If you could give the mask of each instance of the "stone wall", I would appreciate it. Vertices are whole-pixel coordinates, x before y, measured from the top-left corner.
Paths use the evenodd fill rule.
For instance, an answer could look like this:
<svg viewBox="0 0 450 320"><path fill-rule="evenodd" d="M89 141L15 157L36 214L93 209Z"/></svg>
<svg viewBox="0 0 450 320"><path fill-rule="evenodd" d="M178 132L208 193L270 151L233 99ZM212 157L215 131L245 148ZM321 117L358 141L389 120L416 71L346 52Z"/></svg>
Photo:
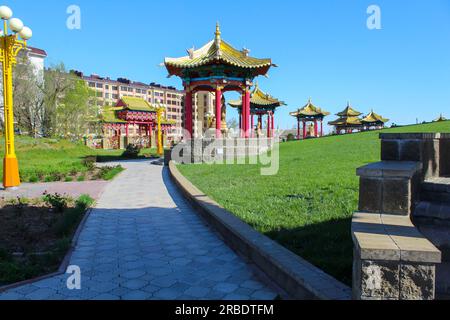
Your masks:
<svg viewBox="0 0 450 320"><path fill-rule="evenodd" d="M357 174L360 178L359 212L355 213L352 222L352 236L354 244L353 281L353 299L414 300L430 300L435 298L436 280L436 265L441 262L441 253L429 240L425 238L411 222L411 216L420 200L420 189L424 179L437 176L446 170L445 158L449 155L440 155L440 149L444 141L439 134L381 134L381 162L368 165L358 169Z"/></svg>
<svg viewBox="0 0 450 320"><path fill-rule="evenodd" d="M242 160L247 156L256 156L268 151L274 146L274 139L240 139L236 138L230 139L223 139L205 138L203 139L194 139L180 143L172 149L171 159L183 163L197 163L220 162L224 161L233 162Z"/></svg>

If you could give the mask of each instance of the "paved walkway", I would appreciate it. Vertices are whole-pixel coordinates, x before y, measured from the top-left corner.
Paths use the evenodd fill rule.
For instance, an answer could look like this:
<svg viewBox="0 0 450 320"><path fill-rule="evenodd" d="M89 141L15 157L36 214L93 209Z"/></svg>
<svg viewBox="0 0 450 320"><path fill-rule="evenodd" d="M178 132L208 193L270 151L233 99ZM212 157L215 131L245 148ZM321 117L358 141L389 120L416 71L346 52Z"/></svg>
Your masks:
<svg viewBox="0 0 450 320"><path fill-rule="evenodd" d="M239 257L213 232L208 228L178 192L170 180L167 170L160 166L155 166L147 162L127 162L122 164L127 170L107 186L90 216L80 236L79 242L70 261L70 265L78 265L81 269L82 275L81 290L68 290L66 284L69 275L63 275L9 290L0 295L0 299L101 299L156 299L161 300L184 299L274 299L277 294L257 278L254 268Z"/></svg>
<svg viewBox="0 0 450 320"><path fill-rule="evenodd" d="M33 198L38 198L42 197L43 193L46 192L50 194L58 193L70 196L75 199L84 194L88 194L94 199L98 200L105 186L110 182L106 181L85 181L83 182L61 182L39 183L27 183L21 184L20 188L13 190L10 189L6 190L0 187L0 198L11 199L19 197L32 199Z"/></svg>

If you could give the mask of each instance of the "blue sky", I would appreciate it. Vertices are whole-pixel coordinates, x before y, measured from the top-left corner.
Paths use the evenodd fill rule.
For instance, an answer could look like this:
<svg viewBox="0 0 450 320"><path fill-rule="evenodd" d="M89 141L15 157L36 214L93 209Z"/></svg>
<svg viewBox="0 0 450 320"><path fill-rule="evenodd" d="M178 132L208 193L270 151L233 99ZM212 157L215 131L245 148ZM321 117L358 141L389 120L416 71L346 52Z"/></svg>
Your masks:
<svg viewBox="0 0 450 320"><path fill-rule="evenodd" d="M249 1L192 1L175 0L169 1L65 0L14 0L3 3L12 8L15 16L20 18L34 30L34 37L29 44L45 49L49 55L47 65L64 62L68 69L78 69L87 74L96 73L103 76L124 77L143 82L156 82L181 88L181 80L174 78L168 80L166 70L158 66L166 56L176 57L186 55L186 49L194 46L198 48L213 38L216 21L220 21L223 39L240 49L247 46L251 51L251 55L261 58L271 57L279 67L271 70L269 79L257 78L262 89L287 102L288 106L277 113L276 126L282 128L293 128L295 121L288 112L303 106L311 96L314 103L333 114L343 109L348 100L360 111L366 113L373 109L399 125L434 119L442 112L450 119L450 0L371 0ZM368 5L377 4L381 9L382 30L369 30L366 26ZM81 8L81 30L66 29L67 7L74 4ZM231 93L226 98L235 98ZM333 115L326 120L334 120Z"/></svg>

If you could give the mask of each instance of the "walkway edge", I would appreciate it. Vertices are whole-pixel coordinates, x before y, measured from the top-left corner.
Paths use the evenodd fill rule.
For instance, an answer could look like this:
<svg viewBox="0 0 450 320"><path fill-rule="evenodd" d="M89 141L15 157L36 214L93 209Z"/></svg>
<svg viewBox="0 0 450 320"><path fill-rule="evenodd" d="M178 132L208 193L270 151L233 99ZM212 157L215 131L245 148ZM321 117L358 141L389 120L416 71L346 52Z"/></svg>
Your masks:
<svg viewBox="0 0 450 320"><path fill-rule="evenodd" d="M194 206L202 217L217 231L221 234L227 244L254 263L281 288L287 292L292 299L351 300L351 289L342 283L280 245L274 241L256 231L247 224L226 210L217 203L205 195L181 174L173 161L169 161L169 169L172 178L190 203Z"/></svg>

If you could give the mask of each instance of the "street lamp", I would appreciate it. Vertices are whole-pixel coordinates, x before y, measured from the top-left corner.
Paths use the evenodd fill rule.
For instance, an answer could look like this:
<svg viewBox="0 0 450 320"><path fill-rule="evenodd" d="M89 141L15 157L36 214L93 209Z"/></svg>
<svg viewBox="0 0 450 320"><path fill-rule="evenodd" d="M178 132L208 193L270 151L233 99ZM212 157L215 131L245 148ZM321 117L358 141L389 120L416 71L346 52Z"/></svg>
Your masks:
<svg viewBox="0 0 450 320"><path fill-rule="evenodd" d="M158 155L162 156L164 153L163 147L162 130L162 126L161 124L162 120L162 116L165 110L165 108L163 105L159 105L156 107L157 117L157 128L158 132L157 141L157 151Z"/></svg>
<svg viewBox="0 0 450 320"><path fill-rule="evenodd" d="M0 59L3 69L3 88L4 110L5 146L5 155L3 165L3 187L8 188L18 187L20 184L19 170L17 158L15 153L14 136L13 94L13 67L17 62L16 58L20 51L26 47L26 41L32 37L32 30L24 25L20 19L12 18L13 14L12 10L8 7L4 6L0 6L0 17L3 21L3 33L0 37ZM9 28L13 33L8 35L8 20L9 22ZM19 35L22 40L19 40Z"/></svg>

